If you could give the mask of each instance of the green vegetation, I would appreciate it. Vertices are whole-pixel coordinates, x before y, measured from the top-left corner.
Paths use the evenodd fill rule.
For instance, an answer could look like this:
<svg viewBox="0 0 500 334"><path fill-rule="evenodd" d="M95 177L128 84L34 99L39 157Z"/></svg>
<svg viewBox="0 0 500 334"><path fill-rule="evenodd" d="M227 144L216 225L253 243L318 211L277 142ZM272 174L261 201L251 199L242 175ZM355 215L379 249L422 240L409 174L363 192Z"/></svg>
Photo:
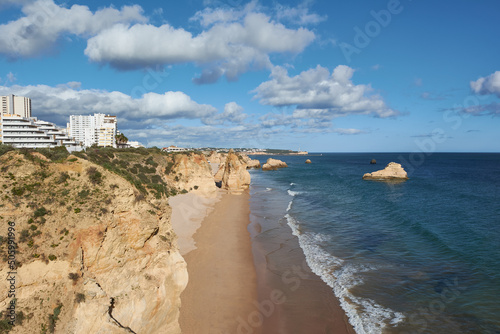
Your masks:
<svg viewBox="0 0 500 334"><path fill-rule="evenodd" d="M87 174L91 183L94 185L98 185L102 183L102 173L101 173L94 167L89 167L87 170Z"/></svg>
<svg viewBox="0 0 500 334"><path fill-rule="evenodd" d="M68 173L66 172L61 172L57 180L56 179L56 184L61 184L66 182L70 177Z"/></svg>
<svg viewBox="0 0 500 334"><path fill-rule="evenodd" d="M48 258L49 258L50 261L53 261L57 259L57 257L55 255L51 254L50 254Z"/></svg>
<svg viewBox="0 0 500 334"><path fill-rule="evenodd" d="M55 329L56 323L59 319L60 312L63 305L61 304L59 304L55 309L54 307L53 314L51 315L49 315L49 323L48 330L50 333L54 333Z"/></svg>
<svg viewBox="0 0 500 334"><path fill-rule="evenodd" d="M81 158L86 159L101 166L106 169L124 178L133 185L143 194L152 193L158 200L164 196L170 196L177 192L173 188L168 186L167 182L159 175L156 174L156 169L160 163L156 160L158 156L168 156L168 154L163 152L157 148L118 149L110 148L90 148L85 152L75 152L74 154ZM173 166L173 162L169 162L165 172L170 171Z"/></svg>
<svg viewBox="0 0 500 334"><path fill-rule="evenodd" d="M46 216L44 215L48 214L48 212L44 207L39 207L41 208L36 209L34 213L34 217L36 218Z"/></svg>

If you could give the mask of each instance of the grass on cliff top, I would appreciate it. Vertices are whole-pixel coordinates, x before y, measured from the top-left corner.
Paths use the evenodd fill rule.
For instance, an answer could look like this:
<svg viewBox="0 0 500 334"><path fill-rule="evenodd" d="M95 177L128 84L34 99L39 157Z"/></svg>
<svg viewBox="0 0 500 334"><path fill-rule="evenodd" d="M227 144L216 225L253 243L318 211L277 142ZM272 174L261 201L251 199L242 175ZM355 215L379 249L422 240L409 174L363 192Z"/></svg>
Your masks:
<svg viewBox="0 0 500 334"><path fill-rule="evenodd" d="M90 148L83 152L75 152L74 155L97 164L114 173L121 176L132 184L143 194L151 193L158 199L176 194L177 190L173 187L169 186L165 180L160 174L162 171L158 171L158 167L162 163L161 159L166 160L164 159L170 155L157 148L117 149L106 147L108 148ZM170 164L165 168L169 169Z"/></svg>
<svg viewBox="0 0 500 334"><path fill-rule="evenodd" d="M167 175L171 172L173 165L172 153L163 152L158 148L137 148L117 149L108 147L104 148L93 147L81 152L73 152L73 155L94 163L122 177L128 181L144 195L151 193L158 199L164 196L169 197L177 194L177 189L167 183L162 175ZM16 151L24 155L26 159L35 162L42 164L46 163L31 153L37 152L41 154L51 161L56 163L63 162L68 158L69 154L65 147L59 147L47 149L27 149L25 148L17 149L9 145L0 144L0 156L10 151ZM99 183L95 173L89 176L93 183ZM158 170L160 165L162 170ZM61 183L65 181L61 179Z"/></svg>

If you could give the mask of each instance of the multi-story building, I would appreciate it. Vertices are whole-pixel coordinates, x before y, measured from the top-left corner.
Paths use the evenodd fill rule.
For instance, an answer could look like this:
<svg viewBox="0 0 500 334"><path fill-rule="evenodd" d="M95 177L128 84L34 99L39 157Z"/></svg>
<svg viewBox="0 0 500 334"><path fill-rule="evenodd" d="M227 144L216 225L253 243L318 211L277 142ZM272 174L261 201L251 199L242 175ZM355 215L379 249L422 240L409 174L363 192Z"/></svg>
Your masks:
<svg viewBox="0 0 500 334"><path fill-rule="evenodd" d="M101 147L116 147L116 142L115 138L116 134L117 122L116 116L111 116L103 114L96 114L92 115L70 115L70 121L67 126L69 136L82 143L85 147L89 147L95 144Z"/></svg>
<svg viewBox="0 0 500 334"><path fill-rule="evenodd" d="M7 96L0 96L0 102L1 114L18 115L25 118L31 118L31 100L30 98L12 95Z"/></svg>
<svg viewBox="0 0 500 334"><path fill-rule="evenodd" d="M18 148L52 148L58 146L65 146L71 152L81 150L82 146L68 136L64 129L58 128L55 124L39 120L33 117L29 118L22 117L18 115L6 114L1 114L0 119L0 137L3 144L11 145Z"/></svg>

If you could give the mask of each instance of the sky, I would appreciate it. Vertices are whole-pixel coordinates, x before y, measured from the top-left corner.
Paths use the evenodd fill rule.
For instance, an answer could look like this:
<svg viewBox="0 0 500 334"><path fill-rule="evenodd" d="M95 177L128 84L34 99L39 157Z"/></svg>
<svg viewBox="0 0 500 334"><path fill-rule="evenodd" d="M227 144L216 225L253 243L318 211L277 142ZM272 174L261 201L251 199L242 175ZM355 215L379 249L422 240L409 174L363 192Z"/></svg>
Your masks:
<svg viewBox="0 0 500 334"><path fill-rule="evenodd" d="M13 94L32 98L32 116L64 126L71 115L101 113L117 115L118 129L130 139L149 146L278 148L319 152L500 152L500 5L498 1L441 0L301 0L253 1L231 0L141 1L127 0L73 1L45 0L0 0L0 95Z"/></svg>

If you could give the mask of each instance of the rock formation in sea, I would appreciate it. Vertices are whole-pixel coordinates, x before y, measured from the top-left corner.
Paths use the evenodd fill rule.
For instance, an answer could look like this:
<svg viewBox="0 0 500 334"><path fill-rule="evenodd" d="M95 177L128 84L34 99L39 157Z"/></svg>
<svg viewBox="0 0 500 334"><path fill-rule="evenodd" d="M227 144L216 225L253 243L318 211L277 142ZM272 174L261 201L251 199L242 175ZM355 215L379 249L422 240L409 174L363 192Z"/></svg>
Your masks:
<svg viewBox="0 0 500 334"><path fill-rule="evenodd" d="M24 316L24 321L13 328L10 333L36 333L40 332L73 333L181 333L178 322L181 293L187 285L188 278L185 261L179 253L170 221L171 210L165 198L171 191L166 174L174 163L163 155L151 156L126 152L123 156L103 149L49 161L45 161L27 152L12 151L0 156L0 181L3 192L0 209L2 220L0 227L3 244L0 248L0 276L5 278L11 269L5 260L6 250L5 245L9 221L15 226L17 272L15 276L16 310L18 317ZM9 282L3 278L0 282L0 308L4 311L12 299L8 296ZM195 176L188 168L189 163L180 158L177 162L178 173ZM102 167L100 163L115 171L115 174Z"/></svg>
<svg viewBox="0 0 500 334"><path fill-rule="evenodd" d="M247 162L247 169L255 168L257 169L261 168L261 166L260 161L256 159L252 159Z"/></svg>
<svg viewBox="0 0 500 334"><path fill-rule="evenodd" d="M376 164L377 163L376 159L372 159L370 162L370 164Z"/></svg>
<svg viewBox="0 0 500 334"><path fill-rule="evenodd" d="M279 168L289 167L288 166L285 162L284 162L280 160L271 158L270 157L262 167L262 170L275 170Z"/></svg>
<svg viewBox="0 0 500 334"><path fill-rule="evenodd" d="M311 164L312 163L310 159L308 159L304 162L307 164Z"/></svg>
<svg viewBox="0 0 500 334"><path fill-rule="evenodd" d="M238 155L231 149L228 154L226 158L225 162L221 168L223 168L221 179L222 183L221 185L223 189L226 189L232 192L238 192L248 188L250 183L250 175L247 169L247 165L242 157ZM219 174L219 172L215 175Z"/></svg>
<svg viewBox="0 0 500 334"><path fill-rule="evenodd" d="M395 179L404 180L408 179L406 171L402 168L401 164L396 163L391 161L383 170L376 171L371 173L367 173L363 175L363 179L372 180L388 180Z"/></svg>

